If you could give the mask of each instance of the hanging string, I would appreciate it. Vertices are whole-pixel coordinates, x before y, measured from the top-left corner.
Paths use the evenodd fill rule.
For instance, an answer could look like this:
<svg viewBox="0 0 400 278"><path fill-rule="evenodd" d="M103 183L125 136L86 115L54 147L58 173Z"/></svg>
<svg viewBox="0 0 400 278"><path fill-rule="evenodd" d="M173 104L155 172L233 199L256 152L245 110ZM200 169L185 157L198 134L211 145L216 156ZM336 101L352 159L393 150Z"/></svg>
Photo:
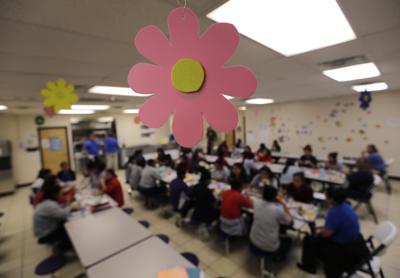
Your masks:
<svg viewBox="0 0 400 278"><path fill-rule="evenodd" d="M184 11L182 15L182 19L185 20L186 16L187 0L184 0L184 4L183 4ZM183 5L181 3L181 0L176 0L179 6Z"/></svg>

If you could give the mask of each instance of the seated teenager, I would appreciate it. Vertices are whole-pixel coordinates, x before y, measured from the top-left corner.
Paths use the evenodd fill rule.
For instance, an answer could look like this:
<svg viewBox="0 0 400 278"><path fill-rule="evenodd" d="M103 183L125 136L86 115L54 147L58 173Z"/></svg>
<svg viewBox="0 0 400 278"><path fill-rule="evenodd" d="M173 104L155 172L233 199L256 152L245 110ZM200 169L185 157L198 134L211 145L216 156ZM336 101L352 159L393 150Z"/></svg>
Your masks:
<svg viewBox="0 0 400 278"><path fill-rule="evenodd" d="M164 165L164 164L166 161L166 156L165 152L162 148L158 148L157 150L157 154L156 163L158 163L160 165Z"/></svg>
<svg viewBox="0 0 400 278"><path fill-rule="evenodd" d="M94 189L100 189L104 187L105 179L105 169L106 167L105 163L101 162L91 162L90 164L89 162L87 169L88 169L89 177L89 182L90 186Z"/></svg>
<svg viewBox="0 0 400 278"><path fill-rule="evenodd" d="M299 164L299 166L303 167L316 168L318 163L317 160L317 159L313 154L312 148L311 145L306 145L303 149L304 154L300 157Z"/></svg>
<svg viewBox="0 0 400 278"><path fill-rule="evenodd" d="M71 204L67 207L63 207L58 204L57 200L62 189L59 187L55 176L48 176L45 180L42 187L43 197L43 201L36 206L33 217L33 228L35 236L39 239L43 240L45 239L47 243L57 243L59 247L63 249L70 246L69 240L66 232L64 228L64 224L67 220L70 211L79 209L79 204L75 203Z"/></svg>
<svg viewBox="0 0 400 278"><path fill-rule="evenodd" d="M230 157L230 154L228 146L226 141L224 141L218 146L217 151L217 156L220 157Z"/></svg>
<svg viewBox="0 0 400 278"><path fill-rule="evenodd" d="M251 184L253 187L262 188L265 186L269 185L272 186L277 189L278 187L278 181L272 172L269 167L265 166L261 168L256 176L252 179Z"/></svg>
<svg viewBox="0 0 400 278"><path fill-rule="evenodd" d="M241 187L247 183L248 183L248 177L241 163L235 163L232 167L230 175L228 180L229 184L236 183L240 184Z"/></svg>
<svg viewBox="0 0 400 278"><path fill-rule="evenodd" d="M155 161L151 159L146 162L148 163L144 169L143 169L139 184L139 191L143 194L145 195L145 204L148 208L149 207L151 206L150 201L150 197L154 196L158 194L163 191L163 188L158 186L158 185L157 181L162 179L161 178L159 171L155 168Z"/></svg>
<svg viewBox="0 0 400 278"><path fill-rule="evenodd" d="M384 174L385 172L386 164L385 166L385 161L382 156L378 151L378 150L375 145L371 145L373 144L367 146L366 157L367 161L368 159L369 164L372 169L377 171L381 174Z"/></svg>
<svg viewBox="0 0 400 278"><path fill-rule="evenodd" d="M60 165L61 170L58 172L57 177L60 181L65 183L68 182L74 181L76 180L76 176L74 171L71 170L67 162L62 162Z"/></svg>
<svg viewBox="0 0 400 278"><path fill-rule="evenodd" d="M328 154L327 161L325 167L326 169L331 170L339 171L339 172L343 171L343 166L342 164L338 162L338 153L336 152L332 152Z"/></svg>
<svg viewBox="0 0 400 278"><path fill-rule="evenodd" d="M201 166L202 163L207 163L206 158L205 160L205 155L202 149L200 148L196 148L194 152L191 160L192 162L192 170L193 172L197 172Z"/></svg>
<svg viewBox="0 0 400 278"><path fill-rule="evenodd" d="M247 232L247 228L245 220L242 216L241 212L242 208L250 208L254 205L251 199L241 193L242 187L242 183L238 180L236 180L231 183L231 189L221 193L220 220L220 227L223 232L229 235L234 236L244 236Z"/></svg>
<svg viewBox="0 0 400 278"><path fill-rule="evenodd" d="M255 156L252 151L250 147L251 146L246 146L242 154L243 162L243 167L247 176L251 176L256 170L255 163Z"/></svg>
<svg viewBox="0 0 400 278"><path fill-rule="evenodd" d="M125 168L125 176L126 180L130 187L132 191L138 189L141 176L143 168L145 167L145 161L141 160L137 160L137 158L133 156L131 156Z"/></svg>
<svg viewBox="0 0 400 278"><path fill-rule="evenodd" d="M191 196L191 191L187 184L186 184L184 180L186 175L186 170L183 164L179 164L176 169L177 178L173 180L170 184L170 201L174 211L176 212L180 212L182 217L186 217L186 215L191 206L190 204L191 202L190 198Z"/></svg>
<svg viewBox="0 0 400 278"><path fill-rule="evenodd" d="M230 175L230 172L228 168L224 165L224 161L217 159L214 164L214 168L212 172L212 178L216 180L217 181L224 182L227 183Z"/></svg>
<svg viewBox="0 0 400 278"><path fill-rule="evenodd" d="M173 160L171 155L170 154L166 154L165 159L164 166L173 169L175 168L175 164Z"/></svg>
<svg viewBox="0 0 400 278"><path fill-rule="evenodd" d="M40 170L37 177L35 181L31 184L32 196L36 196L35 195L41 188L43 184L46 177L51 175L52 174L50 169L47 169L45 168Z"/></svg>
<svg viewBox="0 0 400 278"><path fill-rule="evenodd" d="M306 236L303 241L303 246L301 263L297 263L299 268L308 273L315 274L317 270L317 263L322 262L327 278L333 278L342 277L343 273L357 265L368 251L366 248L364 241L360 233L360 227L358 219L353 209L346 201L346 194L344 189L338 188L339 189L329 188L327 192L327 202L331 207L326 218L325 225L316 236Z"/></svg>
<svg viewBox="0 0 400 278"><path fill-rule="evenodd" d="M194 205L194 208L192 216L192 221L196 223L203 223L209 225L214 221L218 219L218 210L216 207L216 200L214 196L212 191L208 187L211 182L211 173L204 168L200 168L199 171L201 176L198 184L193 187L192 193Z"/></svg>
<svg viewBox="0 0 400 278"><path fill-rule="evenodd" d="M123 190L121 185L114 170L110 168L106 170L105 175L105 183L103 184L102 182L101 187L101 188L105 194L109 196L117 203L120 208L124 205L124 201Z"/></svg>
<svg viewBox="0 0 400 278"><path fill-rule="evenodd" d="M282 186L286 186L292 183L294 174L297 173L301 172L301 168L295 165L295 160L291 159L287 159L283 170L280 179L280 183Z"/></svg>
<svg viewBox="0 0 400 278"><path fill-rule="evenodd" d="M273 152L281 152L281 147L278 141L276 140L274 140L272 145L271 150Z"/></svg>
<svg viewBox="0 0 400 278"><path fill-rule="evenodd" d="M312 203L314 199L313 198L313 190L310 185L308 180L304 178L304 174L301 172L293 175L293 182L287 186L286 191L287 194L289 198L293 198L294 201L305 203Z"/></svg>
<svg viewBox="0 0 400 278"><path fill-rule="evenodd" d="M270 150L266 147L264 143L261 143L259 148L256 153L256 155L257 161L266 162L272 162L272 158Z"/></svg>
<svg viewBox="0 0 400 278"><path fill-rule="evenodd" d="M371 188L373 186L374 180L373 174L371 169L368 160L364 158L361 158L356 161L355 171L347 175L348 186L346 192L348 197L358 199L363 198L367 198Z"/></svg>
<svg viewBox="0 0 400 278"><path fill-rule="evenodd" d="M281 238L279 234L281 224L282 225L289 226L294 221L286 204L282 200L277 198L277 190L271 186L267 186L263 188L263 199L257 200L254 201L254 206L253 223L251 228L250 237L251 244L257 249L270 253L275 253L277 256L284 257L289 249L291 244L290 238Z"/></svg>

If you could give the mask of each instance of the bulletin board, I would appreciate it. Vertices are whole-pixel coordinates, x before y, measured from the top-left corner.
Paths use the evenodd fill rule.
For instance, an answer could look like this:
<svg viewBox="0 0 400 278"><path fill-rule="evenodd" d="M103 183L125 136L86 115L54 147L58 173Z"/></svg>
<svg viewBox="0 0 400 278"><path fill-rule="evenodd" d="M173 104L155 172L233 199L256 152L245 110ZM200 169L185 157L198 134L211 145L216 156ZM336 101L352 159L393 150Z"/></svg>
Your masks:
<svg viewBox="0 0 400 278"><path fill-rule="evenodd" d="M61 162L67 162L70 166L71 164L69 153L69 147L68 136L66 127L45 127L41 128L38 128L39 140L40 152L42 168L46 168L51 169L54 174L59 171Z"/></svg>

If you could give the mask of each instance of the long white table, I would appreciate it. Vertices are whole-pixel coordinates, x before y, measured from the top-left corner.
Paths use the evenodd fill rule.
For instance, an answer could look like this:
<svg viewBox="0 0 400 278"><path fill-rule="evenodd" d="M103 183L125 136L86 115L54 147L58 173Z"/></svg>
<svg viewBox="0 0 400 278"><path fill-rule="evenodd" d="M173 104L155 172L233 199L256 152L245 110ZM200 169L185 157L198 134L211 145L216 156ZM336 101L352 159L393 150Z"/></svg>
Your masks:
<svg viewBox="0 0 400 278"><path fill-rule="evenodd" d="M79 258L82 265L87 268L133 245L138 243L151 236L150 232L134 219L130 217L119 208L112 208L94 214L90 214L83 217L66 223L65 227Z"/></svg>
<svg viewBox="0 0 400 278"><path fill-rule="evenodd" d="M176 267L194 268L195 266L184 258L170 246L166 244L156 237L151 237L138 244L133 246L114 256L90 268L87 272L90 278L152 278L156 278L159 271Z"/></svg>

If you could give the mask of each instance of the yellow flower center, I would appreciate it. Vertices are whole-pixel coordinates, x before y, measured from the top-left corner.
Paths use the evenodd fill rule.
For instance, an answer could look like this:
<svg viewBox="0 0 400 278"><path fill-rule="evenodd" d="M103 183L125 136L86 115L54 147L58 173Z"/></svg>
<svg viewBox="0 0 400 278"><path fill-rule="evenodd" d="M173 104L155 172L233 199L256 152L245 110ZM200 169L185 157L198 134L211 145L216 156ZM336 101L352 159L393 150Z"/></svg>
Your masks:
<svg viewBox="0 0 400 278"><path fill-rule="evenodd" d="M58 99L61 99L65 97L65 94L63 90L57 90L55 93L55 94Z"/></svg>
<svg viewBox="0 0 400 278"><path fill-rule="evenodd" d="M193 59L189 58L184 58L177 61L173 67L171 73L171 78L173 86L179 91L183 93L194 93L198 91L202 86L204 82L205 77L205 73L203 68L201 64L197 61Z"/></svg>

